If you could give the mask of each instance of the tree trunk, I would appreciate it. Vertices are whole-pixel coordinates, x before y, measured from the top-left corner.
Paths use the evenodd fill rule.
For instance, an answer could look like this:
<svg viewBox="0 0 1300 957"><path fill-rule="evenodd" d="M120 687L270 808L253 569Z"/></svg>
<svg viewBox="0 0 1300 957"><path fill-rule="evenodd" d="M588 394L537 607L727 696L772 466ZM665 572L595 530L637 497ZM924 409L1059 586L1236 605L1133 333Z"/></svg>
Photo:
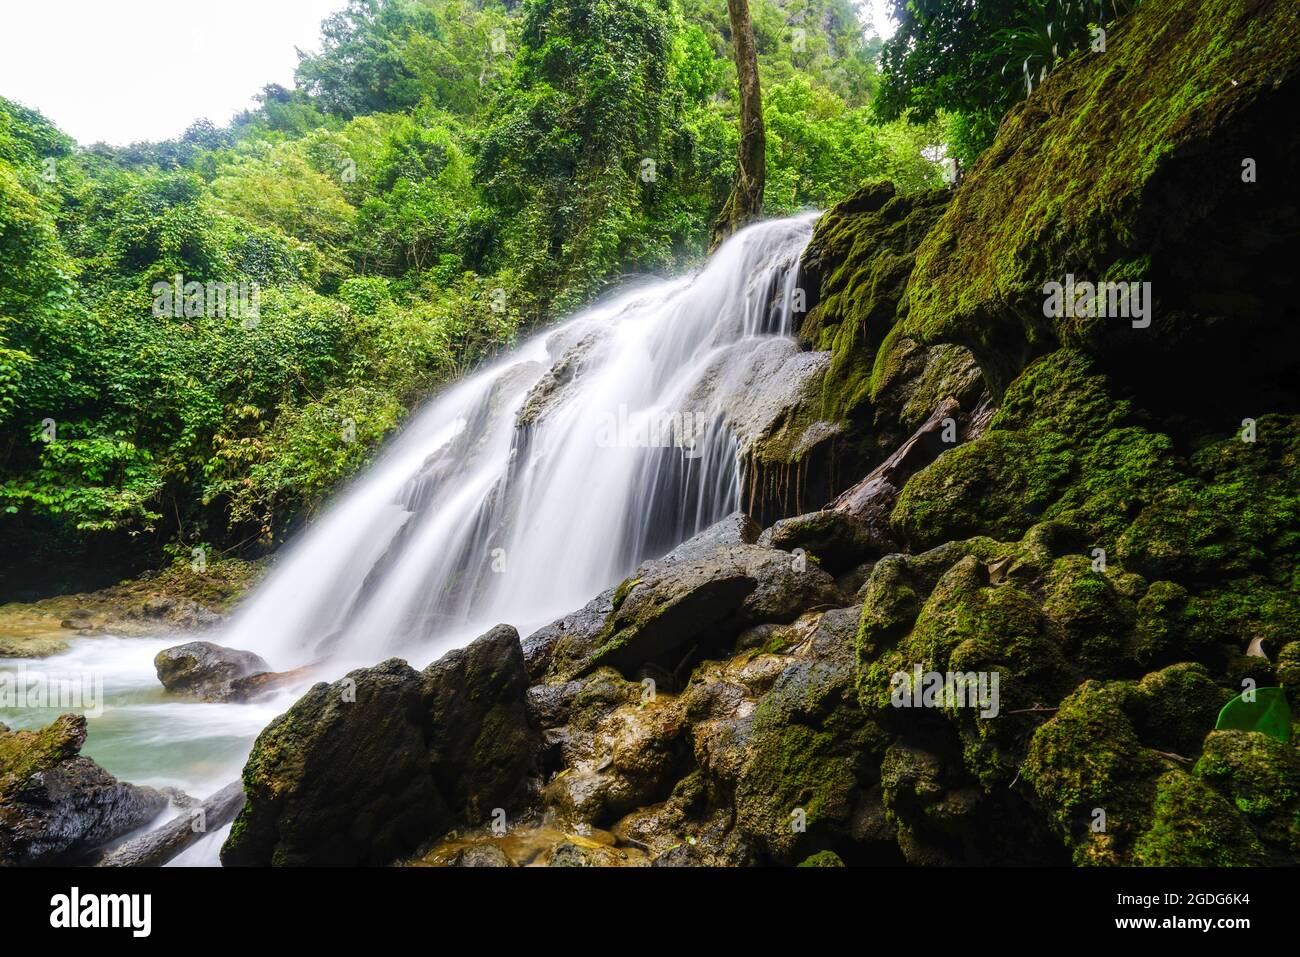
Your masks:
<svg viewBox="0 0 1300 957"><path fill-rule="evenodd" d="M729 197L712 229L710 243L710 252L737 230L761 214L765 180L765 134L753 28L747 0L727 0L740 92L740 136L736 179Z"/></svg>

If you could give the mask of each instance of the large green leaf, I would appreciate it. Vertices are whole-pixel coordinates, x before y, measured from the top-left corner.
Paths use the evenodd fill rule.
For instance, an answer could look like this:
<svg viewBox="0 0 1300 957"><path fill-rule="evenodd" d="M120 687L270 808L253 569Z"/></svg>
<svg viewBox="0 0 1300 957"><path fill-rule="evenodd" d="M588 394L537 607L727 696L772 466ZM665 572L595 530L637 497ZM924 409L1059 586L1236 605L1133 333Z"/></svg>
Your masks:
<svg viewBox="0 0 1300 957"><path fill-rule="evenodd" d="M1280 687L1255 689L1233 698L1222 708L1216 723L1216 730L1226 729L1256 731L1272 736L1283 742L1290 741L1291 725L1291 716L1284 690ZM1244 700L1247 694L1252 695L1253 701Z"/></svg>

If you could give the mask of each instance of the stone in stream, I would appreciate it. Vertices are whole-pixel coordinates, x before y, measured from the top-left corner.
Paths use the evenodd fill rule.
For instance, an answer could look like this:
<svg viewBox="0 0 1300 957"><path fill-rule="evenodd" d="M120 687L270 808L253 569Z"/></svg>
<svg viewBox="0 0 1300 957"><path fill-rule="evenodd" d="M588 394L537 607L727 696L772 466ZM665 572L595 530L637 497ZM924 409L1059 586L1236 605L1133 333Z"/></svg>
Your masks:
<svg viewBox="0 0 1300 957"><path fill-rule="evenodd" d="M247 702L289 686L307 677L315 665L311 664L286 672L272 672L264 660L252 652L229 649L209 642L197 641L163 650L155 658L155 665L160 681L170 691L193 696L208 702Z"/></svg>
<svg viewBox="0 0 1300 957"><path fill-rule="evenodd" d="M97 862L98 867L156 867L167 863L208 834L213 832L231 822L246 802L242 782L236 780L196 806L192 807L159 828L125 842L112 850Z"/></svg>
<svg viewBox="0 0 1300 957"><path fill-rule="evenodd" d="M87 734L85 716L65 713L47 727L34 731L9 731L0 724L0 865L38 865L78 863L98 847L149 822L167 806L167 798L159 791L119 781L95 762L79 753Z"/></svg>
<svg viewBox="0 0 1300 957"><path fill-rule="evenodd" d="M195 641L163 650L155 656L154 663L159 680L167 690L195 696L205 700L224 700L228 695L231 682L260 672L270 672L270 666L259 656L251 652L225 648L210 642Z"/></svg>
<svg viewBox="0 0 1300 957"><path fill-rule="evenodd" d="M318 683L259 735L243 773L247 801L220 853L224 865L381 865L393 862L454 827L485 823L498 807L512 813L524 804L540 742L528 721L525 698L528 681L517 631L500 625L465 648L453 651L420 673L398 658L352 673L331 685Z"/></svg>

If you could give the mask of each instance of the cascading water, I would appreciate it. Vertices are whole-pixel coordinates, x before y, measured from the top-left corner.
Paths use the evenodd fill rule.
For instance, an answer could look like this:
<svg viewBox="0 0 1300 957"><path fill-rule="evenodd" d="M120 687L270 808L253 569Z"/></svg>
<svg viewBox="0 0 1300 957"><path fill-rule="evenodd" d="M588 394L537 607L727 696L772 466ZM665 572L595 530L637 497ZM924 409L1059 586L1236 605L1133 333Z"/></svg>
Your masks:
<svg viewBox="0 0 1300 957"><path fill-rule="evenodd" d="M728 409L737 402L736 370L745 370L779 338L788 350L799 258L815 221L812 214L750 226L726 243L703 270L693 276L641 285L593 307L446 392L417 414L384 455L294 544L218 641L258 652L279 669L320 661L369 664L396 653L421 665L503 621L524 634L581 605L650 557L709 525L740 504L739 446Z"/></svg>
<svg viewBox="0 0 1300 957"><path fill-rule="evenodd" d="M814 226L815 214L751 225L730 239L698 274L627 289L527 343L501 361L454 386L417 413L377 461L293 544L223 633L203 636L227 646L258 651L279 671L314 662L313 681L399 654L419 667L504 621L525 634L580 606L648 558L663 552L741 505L743 451L763 429L764 415L781 417L780 392L816 366L790 337L797 304L798 260ZM256 733L295 699L298 688L252 705L204 704L169 697L158 684L151 661L159 649L194 636L167 639L77 638L68 654L44 661L10 661L2 670L38 669L47 674L95 673L104 679L103 714L91 716L85 753L124 779L144 784L175 785L202 798L235 779ZM209 835L172 863L214 865L228 827ZM57 711L0 711L0 720L18 728L46 725Z"/></svg>

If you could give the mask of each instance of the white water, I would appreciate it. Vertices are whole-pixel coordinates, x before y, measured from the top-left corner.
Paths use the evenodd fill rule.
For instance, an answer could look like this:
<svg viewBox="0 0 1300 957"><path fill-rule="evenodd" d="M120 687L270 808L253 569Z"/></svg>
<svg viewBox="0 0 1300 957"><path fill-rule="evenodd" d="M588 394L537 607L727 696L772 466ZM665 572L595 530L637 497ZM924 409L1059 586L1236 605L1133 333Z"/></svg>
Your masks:
<svg viewBox="0 0 1300 957"><path fill-rule="evenodd" d="M424 663L505 621L524 634L580 606L652 555L701 530L739 505L740 477L736 440L725 424L729 379L713 374L723 357L727 367L744 367L746 356L789 332L797 260L811 232L813 215L758 224L737 235L696 275L641 285L603 302L523 346L506 359L460 383L417 413L383 456L293 545L218 641L231 647L253 649L282 671L323 658L368 665L394 653ZM529 429L516 429L516 419L534 386L575 348L580 362L571 384ZM645 448L650 426L676 420L700 427L693 448Z"/></svg>
<svg viewBox="0 0 1300 957"><path fill-rule="evenodd" d="M740 506L746 390L799 350L790 340L799 256L810 235L815 214L751 225L730 239L696 275L638 285L588 309L443 393L416 413L381 456L280 557L275 568L222 633L202 636L226 646L257 651L278 671L317 662L314 681L400 654L418 668L503 621L524 635L581 605L637 567ZM50 672L96 670L104 676L106 709L92 720L85 752L121 778L142 784L173 785L202 798L237 777L254 736L295 698L298 689L250 706L202 704L167 697L157 682L151 660L158 650L195 636L166 639L79 639L69 653L42 663L7 662ZM543 378L568 368L573 371L529 426L519 427L518 416ZM222 836L214 833L175 863L215 863ZM0 714L13 727L45 725L57 712ZM658 433L675 447L647 447L647 438Z"/></svg>

